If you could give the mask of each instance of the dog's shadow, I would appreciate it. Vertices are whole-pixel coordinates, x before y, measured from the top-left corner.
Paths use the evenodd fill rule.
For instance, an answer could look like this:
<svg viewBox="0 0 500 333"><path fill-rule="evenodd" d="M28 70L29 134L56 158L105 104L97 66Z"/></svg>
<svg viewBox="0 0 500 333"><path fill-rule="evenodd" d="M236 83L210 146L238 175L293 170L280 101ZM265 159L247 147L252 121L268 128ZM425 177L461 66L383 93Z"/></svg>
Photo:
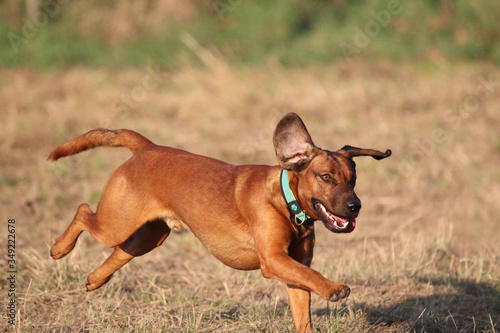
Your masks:
<svg viewBox="0 0 500 333"><path fill-rule="evenodd" d="M497 332L500 327L500 285L494 286L485 283L453 279L434 279L428 280L420 279L421 283L430 284L438 290L440 286L447 291L427 296L417 297L410 296L403 301L385 306L374 306L367 303L354 303L351 308L355 313L360 312L365 315L369 325L368 332L378 332L391 327L411 332ZM331 315L332 309L319 309L314 313L321 317ZM348 311L344 310L339 314L343 316L349 316Z"/></svg>

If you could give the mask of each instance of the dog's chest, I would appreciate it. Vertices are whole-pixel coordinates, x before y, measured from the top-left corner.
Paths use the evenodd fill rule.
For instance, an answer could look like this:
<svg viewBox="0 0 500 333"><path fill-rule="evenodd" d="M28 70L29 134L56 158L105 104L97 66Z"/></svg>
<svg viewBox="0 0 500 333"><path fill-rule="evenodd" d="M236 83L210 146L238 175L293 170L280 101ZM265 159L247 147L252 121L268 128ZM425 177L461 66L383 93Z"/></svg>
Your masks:
<svg viewBox="0 0 500 333"><path fill-rule="evenodd" d="M250 234L237 234L226 230L227 232L223 235L219 233L216 235L211 235L203 234L199 236L195 234L202 243L208 250L212 254L220 261L226 265L235 269L246 270L260 269L260 264L257 252L255 248L253 240Z"/></svg>

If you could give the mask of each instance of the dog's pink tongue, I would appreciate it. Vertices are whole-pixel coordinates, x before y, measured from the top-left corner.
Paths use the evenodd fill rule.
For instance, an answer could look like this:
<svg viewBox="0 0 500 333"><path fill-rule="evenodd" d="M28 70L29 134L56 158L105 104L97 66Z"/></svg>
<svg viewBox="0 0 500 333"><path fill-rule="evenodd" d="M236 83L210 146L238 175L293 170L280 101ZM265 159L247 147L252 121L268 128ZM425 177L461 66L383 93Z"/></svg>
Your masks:
<svg viewBox="0 0 500 333"><path fill-rule="evenodd" d="M348 229L347 227L346 233L352 232L355 228L356 224L356 219L352 217L353 218L348 218L349 224Z"/></svg>

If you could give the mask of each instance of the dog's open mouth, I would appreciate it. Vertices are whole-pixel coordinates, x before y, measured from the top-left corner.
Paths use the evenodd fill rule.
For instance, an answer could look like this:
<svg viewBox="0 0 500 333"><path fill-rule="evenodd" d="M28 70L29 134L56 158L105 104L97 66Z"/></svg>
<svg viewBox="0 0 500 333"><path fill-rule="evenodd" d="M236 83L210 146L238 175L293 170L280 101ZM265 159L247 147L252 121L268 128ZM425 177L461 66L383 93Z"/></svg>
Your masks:
<svg viewBox="0 0 500 333"><path fill-rule="evenodd" d="M349 217L345 218L343 217L337 216L330 212L322 203L317 200L313 200L313 206L316 213L322 220L326 228L333 232L340 233L350 233L355 229L356 221L354 217Z"/></svg>

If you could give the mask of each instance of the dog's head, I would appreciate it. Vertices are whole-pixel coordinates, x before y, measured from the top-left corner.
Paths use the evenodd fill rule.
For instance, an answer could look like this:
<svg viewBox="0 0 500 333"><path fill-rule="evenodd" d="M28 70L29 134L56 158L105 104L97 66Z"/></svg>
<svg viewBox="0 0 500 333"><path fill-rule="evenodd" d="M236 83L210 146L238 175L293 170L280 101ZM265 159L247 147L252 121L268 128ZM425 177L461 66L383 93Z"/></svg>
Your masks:
<svg viewBox="0 0 500 333"><path fill-rule="evenodd" d="M283 117L276 127L273 140L278 161L281 167L298 175L298 199L307 213L314 218L321 220L330 231L340 233L352 232L355 228L356 218L361 208L361 203L354 191L356 180L355 164L352 158L358 156L371 156L378 160L391 156L391 151L382 152L370 149L364 149L346 146L336 151L323 150L315 146L304 124L298 115L291 113Z"/></svg>

